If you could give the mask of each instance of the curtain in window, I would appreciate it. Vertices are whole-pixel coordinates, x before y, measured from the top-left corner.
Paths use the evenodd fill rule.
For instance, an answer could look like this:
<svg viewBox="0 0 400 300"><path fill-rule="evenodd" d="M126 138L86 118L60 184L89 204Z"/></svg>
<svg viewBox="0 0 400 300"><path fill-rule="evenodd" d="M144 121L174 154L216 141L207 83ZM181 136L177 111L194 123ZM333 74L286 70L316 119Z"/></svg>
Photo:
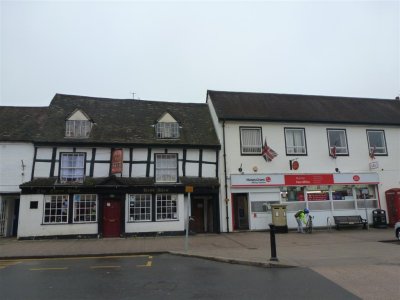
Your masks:
<svg viewBox="0 0 400 300"><path fill-rule="evenodd" d="M243 129L242 127L241 132L242 152L245 153L252 153L250 154L257 153L261 153L262 147L261 134L261 130L259 129Z"/></svg>

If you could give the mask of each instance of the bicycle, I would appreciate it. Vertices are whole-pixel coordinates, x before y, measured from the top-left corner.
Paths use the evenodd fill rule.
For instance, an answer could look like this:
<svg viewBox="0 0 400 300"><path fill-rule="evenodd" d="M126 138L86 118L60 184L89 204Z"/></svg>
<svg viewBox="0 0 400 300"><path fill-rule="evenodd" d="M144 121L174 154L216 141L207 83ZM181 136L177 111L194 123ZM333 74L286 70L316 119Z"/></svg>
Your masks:
<svg viewBox="0 0 400 300"><path fill-rule="evenodd" d="M308 218L305 228L305 232L311 234L313 230L313 220L314 216L309 215Z"/></svg>

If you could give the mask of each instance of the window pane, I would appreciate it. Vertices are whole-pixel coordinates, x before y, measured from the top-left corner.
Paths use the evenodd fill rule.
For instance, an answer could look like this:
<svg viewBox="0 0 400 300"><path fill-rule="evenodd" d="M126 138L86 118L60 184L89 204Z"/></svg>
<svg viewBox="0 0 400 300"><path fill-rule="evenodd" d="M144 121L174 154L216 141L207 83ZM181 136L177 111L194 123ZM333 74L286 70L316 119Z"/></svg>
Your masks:
<svg viewBox="0 0 400 300"><path fill-rule="evenodd" d="M286 140L287 154L306 154L306 150L305 139L304 129L285 129L285 136Z"/></svg>
<svg viewBox="0 0 400 300"><path fill-rule="evenodd" d="M89 137L91 129L92 124L90 121L86 120L67 120L66 123L66 129L65 136L68 137L81 137L79 138L85 137Z"/></svg>
<svg viewBox="0 0 400 300"><path fill-rule="evenodd" d="M68 223L69 203L69 195L49 195L45 197L45 203L44 208L43 223L47 224L52 223Z"/></svg>
<svg viewBox="0 0 400 300"><path fill-rule="evenodd" d="M62 153L61 159L60 174L60 180L62 183L71 182L78 182L82 183L84 178L85 153Z"/></svg>
<svg viewBox="0 0 400 300"><path fill-rule="evenodd" d="M257 128L241 128L240 133L241 131L241 139L242 153L245 154L257 154L261 153L262 149L261 129Z"/></svg>
<svg viewBox="0 0 400 300"><path fill-rule="evenodd" d="M131 222L144 221L151 221L152 196L149 194L135 194L133 195L129 195L129 221Z"/></svg>
<svg viewBox="0 0 400 300"><path fill-rule="evenodd" d="M157 205L156 214L156 220L158 221L169 220L178 220L177 207L177 196L173 194L160 194L156 195L156 207Z"/></svg>
<svg viewBox="0 0 400 300"><path fill-rule="evenodd" d="M159 182L177 182L177 155L175 154L156 154L156 181Z"/></svg>
<svg viewBox="0 0 400 300"><path fill-rule="evenodd" d="M348 154L347 144L346 135L344 130L328 130L329 146L331 151L332 147L336 147L336 154Z"/></svg>
<svg viewBox="0 0 400 300"><path fill-rule="evenodd" d="M385 142L384 131L367 131L368 136L369 148L369 153L374 152L374 154L387 154L386 144Z"/></svg>
<svg viewBox="0 0 400 300"><path fill-rule="evenodd" d="M74 223L81 222L96 222L97 220L97 195L89 194L75 194L73 198Z"/></svg>

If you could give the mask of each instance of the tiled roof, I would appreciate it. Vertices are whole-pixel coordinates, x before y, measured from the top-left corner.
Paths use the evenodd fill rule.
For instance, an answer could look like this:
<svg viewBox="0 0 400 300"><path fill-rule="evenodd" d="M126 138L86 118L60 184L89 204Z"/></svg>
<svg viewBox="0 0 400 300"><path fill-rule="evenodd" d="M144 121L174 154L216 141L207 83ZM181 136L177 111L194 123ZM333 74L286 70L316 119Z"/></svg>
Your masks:
<svg viewBox="0 0 400 300"><path fill-rule="evenodd" d="M355 124L386 125L400 125L400 100L395 100L381 99L359 98L300 95L260 93L233 92L217 91L208 91L208 95L211 100L217 115L220 120L236 120L278 122L298 122Z"/></svg>
<svg viewBox="0 0 400 300"><path fill-rule="evenodd" d="M0 130L9 134L11 139L18 136L31 137L34 142L67 143L78 144L127 145L133 146L138 145L170 146L205 147L218 148L219 144L207 105L198 103L182 103L136 100L129 99L124 100L56 94L48 108L11 108L13 117L9 117L7 113L0 114L0 124L6 123L8 130ZM65 120L75 109L80 109L95 122L89 138L65 138ZM171 113L181 126L179 139L156 139L154 126L157 120L165 112ZM19 120L18 116L25 115L28 111L31 115L46 112L39 117L29 117ZM6 107L0 108L7 111ZM4 140L1 135L0 140Z"/></svg>
<svg viewBox="0 0 400 300"><path fill-rule="evenodd" d="M48 108L44 107L22 107L0 106L0 141L33 141L39 132L40 127L45 121L47 114Z"/></svg>

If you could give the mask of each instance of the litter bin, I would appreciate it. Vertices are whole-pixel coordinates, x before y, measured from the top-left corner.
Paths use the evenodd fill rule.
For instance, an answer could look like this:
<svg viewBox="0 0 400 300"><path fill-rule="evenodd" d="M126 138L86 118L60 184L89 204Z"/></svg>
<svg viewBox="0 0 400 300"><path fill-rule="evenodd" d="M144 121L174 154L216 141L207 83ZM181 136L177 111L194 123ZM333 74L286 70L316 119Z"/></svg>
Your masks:
<svg viewBox="0 0 400 300"><path fill-rule="evenodd" d="M386 213L384 210L380 209L377 209L372 211L373 221L373 227L376 228L387 228L387 224Z"/></svg>
<svg viewBox="0 0 400 300"><path fill-rule="evenodd" d="M272 220L272 222L275 227L275 232L278 233L287 233L288 231L287 221L286 210L286 204L271 204Z"/></svg>

